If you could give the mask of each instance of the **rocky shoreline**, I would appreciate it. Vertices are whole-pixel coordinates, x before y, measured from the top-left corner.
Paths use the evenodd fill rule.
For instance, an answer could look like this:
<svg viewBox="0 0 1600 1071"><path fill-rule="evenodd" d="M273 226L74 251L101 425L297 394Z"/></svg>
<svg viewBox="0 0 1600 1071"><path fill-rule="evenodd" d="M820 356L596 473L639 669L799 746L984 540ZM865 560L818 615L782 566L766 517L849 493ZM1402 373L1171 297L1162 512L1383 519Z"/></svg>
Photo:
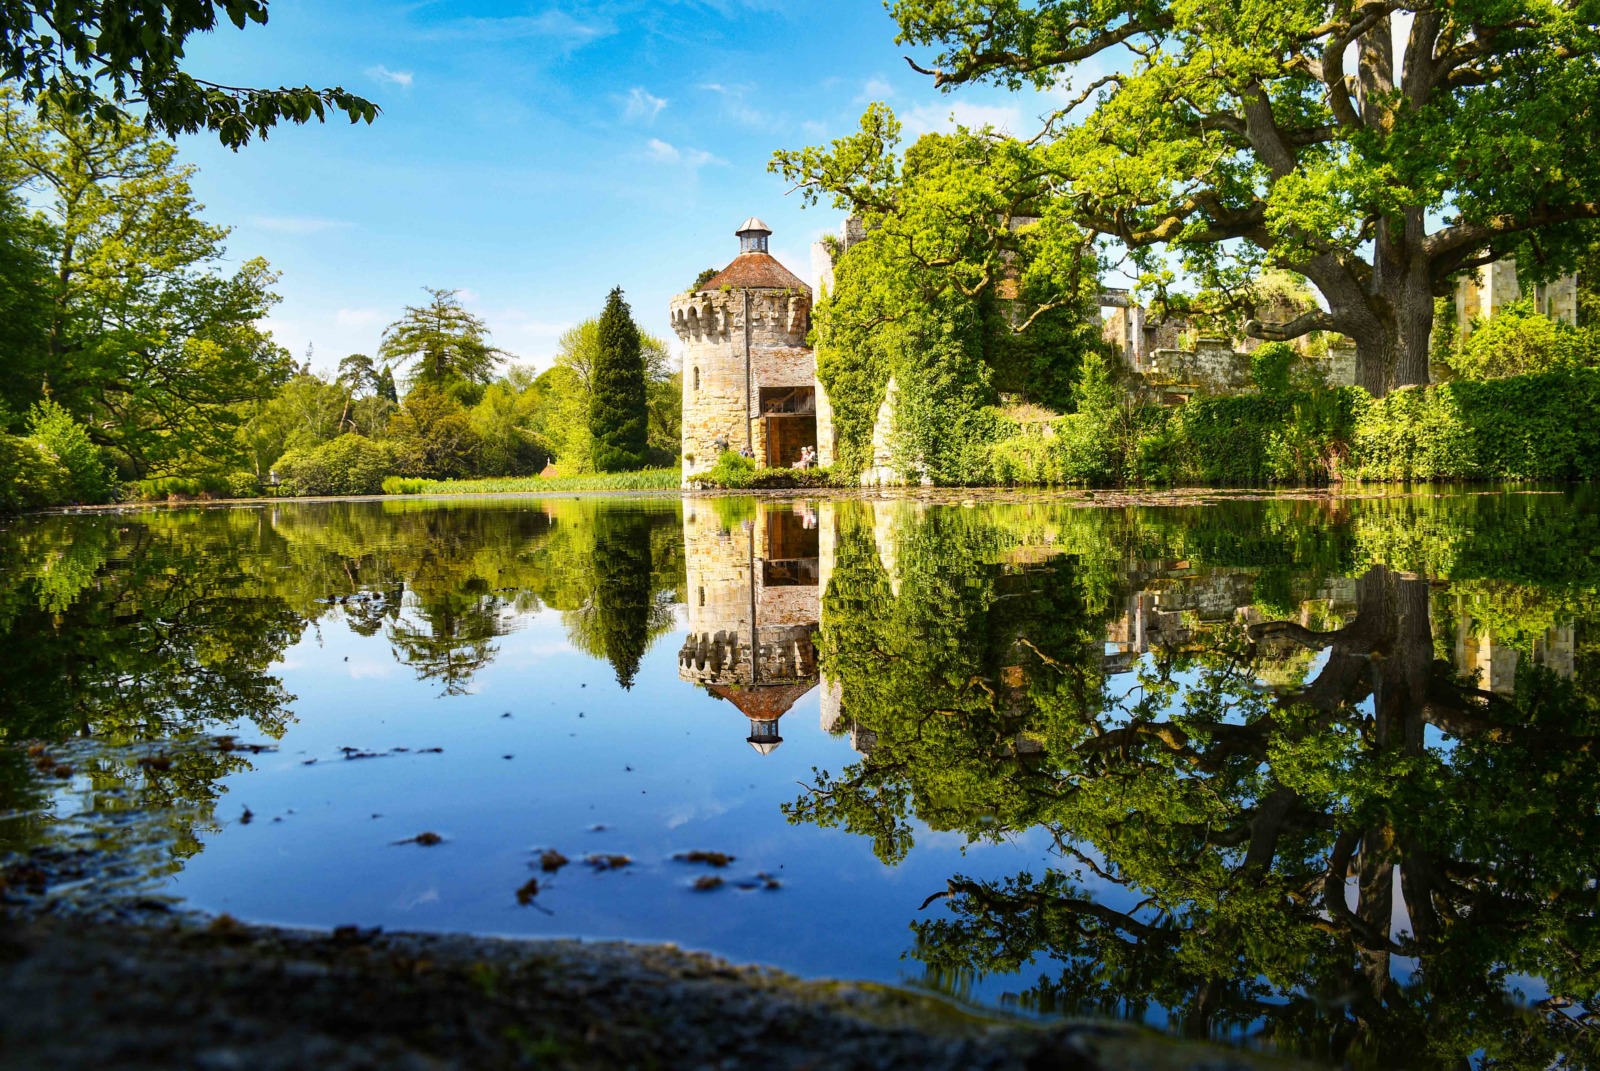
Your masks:
<svg viewBox="0 0 1600 1071"><path fill-rule="evenodd" d="M0 922L0 1069L303 1069L324 1071L534 1068L854 1069L1119 1071L1123 1069L1232 1071L1297 1066L1275 1059L1180 1041L1131 1026L1099 1022L1035 1023L977 1015L936 998L879 985L810 981L664 946L496 939L463 935L388 934L345 927L330 933L280 929L179 913L153 900L94 912L35 909L13 901Z"/></svg>

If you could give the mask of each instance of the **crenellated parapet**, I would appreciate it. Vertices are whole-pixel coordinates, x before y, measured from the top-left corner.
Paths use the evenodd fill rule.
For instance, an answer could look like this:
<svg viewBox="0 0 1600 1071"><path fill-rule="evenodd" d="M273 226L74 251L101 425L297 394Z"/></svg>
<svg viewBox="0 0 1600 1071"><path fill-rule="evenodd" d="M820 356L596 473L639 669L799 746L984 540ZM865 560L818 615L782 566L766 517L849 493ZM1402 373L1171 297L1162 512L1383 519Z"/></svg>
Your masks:
<svg viewBox="0 0 1600 1071"><path fill-rule="evenodd" d="M811 299L808 291L800 290L751 290L707 291L677 295L670 303L670 322L675 333L685 344L714 346L736 344L742 357L747 294L752 347L803 348L810 325Z"/></svg>

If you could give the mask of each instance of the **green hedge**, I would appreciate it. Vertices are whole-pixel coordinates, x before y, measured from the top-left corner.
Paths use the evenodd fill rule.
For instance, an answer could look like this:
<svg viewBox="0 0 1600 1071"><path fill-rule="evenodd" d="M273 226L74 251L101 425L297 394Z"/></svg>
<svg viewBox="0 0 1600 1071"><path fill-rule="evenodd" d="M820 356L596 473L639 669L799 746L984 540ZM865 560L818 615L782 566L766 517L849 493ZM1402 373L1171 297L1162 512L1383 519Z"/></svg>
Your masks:
<svg viewBox="0 0 1600 1071"><path fill-rule="evenodd" d="M382 481L381 490L388 495L439 494L515 494L548 492L673 490L679 487L681 476L678 467L605 474L586 474L563 477L519 477L452 480L431 480L426 478L391 476Z"/></svg>
<svg viewBox="0 0 1600 1071"><path fill-rule="evenodd" d="M1193 401L1174 410L1165 425L1140 442L1139 474L1146 482L1234 485L1322 483L1339 474L1360 413L1371 399L1364 392L1351 388L1211 398Z"/></svg>
<svg viewBox="0 0 1600 1071"><path fill-rule="evenodd" d="M1381 481L1584 480L1600 478L1600 369L1568 368L1489 381L1464 381L1398 390L1378 401L1356 388L1277 392L1202 399L1168 409L1122 401L1121 408L1082 412L1056 420L1049 435L1013 435L991 446L991 464L997 482L1017 485L1066 484L1226 485L1315 484L1340 479Z"/></svg>
<svg viewBox="0 0 1600 1071"><path fill-rule="evenodd" d="M1585 480L1600 477L1600 369L1574 368L1494 380L1453 382L1424 388L1404 388L1366 406L1355 426L1352 476L1370 480Z"/></svg>

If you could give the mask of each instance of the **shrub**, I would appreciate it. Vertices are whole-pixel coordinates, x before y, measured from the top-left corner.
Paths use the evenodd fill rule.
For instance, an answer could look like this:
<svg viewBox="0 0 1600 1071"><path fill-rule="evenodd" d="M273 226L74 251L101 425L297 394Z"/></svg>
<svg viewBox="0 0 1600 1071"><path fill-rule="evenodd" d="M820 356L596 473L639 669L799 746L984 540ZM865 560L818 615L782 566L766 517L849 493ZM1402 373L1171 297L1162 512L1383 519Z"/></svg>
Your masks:
<svg viewBox="0 0 1600 1071"><path fill-rule="evenodd" d="M227 474L224 478L227 485L228 496L232 498L251 498L259 496L261 489L260 481L254 473L246 471L236 471Z"/></svg>
<svg viewBox="0 0 1600 1071"><path fill-rule="evenodd" d="M133 482L127 489L128 496L139 501L161 501L176 498L190 498L206 496L225 496L229 494L229 485L226 477L216 474L201 476L168 476L147 478Z"/></svg>
<svg viewBox="0 0 1600 1071"><path fill-rule="evenodd" d="M1367 406L1356 423L1354 434L1355 476L1374 480L1593 479L1600 475L1600 369L1566 368L1537 374L1482 381L1464 381L1398 390Z"/></svg>
<svg viewBox="0 0 1600 1071"><path fill-rule="evenodd" d="M71 483L72 475L53 453L34 440L0 433L0 514L58 504L65 500L66 489Z"/></svg>
<svg viewBox="0 0 1600 1071"><path fill-rule="evenodd" d="M1523 300L1506 305L1492 318L1475 323L1473 332L1445 358L1453 371L1462 378L1481 380L1540 373L1563 367L1575 367L1594 364L1596 347L1600 340L1594 332L1558 322L1536 312L1531 301Z"/></svg>
<svg viewBox="0 0 1600 1071"><path fill-rule="evenodd" d="M1265 394L1282 394L1290 389L1290 373L1298 360L1298 353L1286 342L1269 342L1258 347L1251 355L1251 377L1258 389Z"/></svg>
<svg viewBox="0 0 1600 1071"><path fill-rule="evenodd" d="M1048 432L1036 429L1019 428L1012 434L993 444L990 449L988 468L995 483L1006 486L1059 484L1065 480L1062 470L1063 453L1056 429ZM1062 425L1057 421L1057 429Z"/></svg>
<svg viewBox="0 0 1600 1071"><path fill-rule="evenodd" d="M1341 459L1348 455L1357 417L1368 396L1355 387L1200 399L1175 409L1164 427L1151 436L1141 452L1142 475L1153 482L1238 485L1324 482L1338 475Z"/></svg>
<svg viewBox="0 0 1600 1071"><path fill-rule="evenodd" d="M30 438L57 458L67 475L60 491L63 500L84 503L109 502L115 485L110 471L100 450L90 439L86 428L72 418L66 410L53 400L47 399L34 405L29 412L28 422Z"/></svg>
<svg viewBox="0 0 1600 1071"><path fill-rule="evenodd" d="M292 495L355 495L376 494L381 491L384 479L394 466L394 455L389 445L350 433L311 449L290 451L281 457L276 466L285 492Z"/></svg>
<svg viewBox="0 0 1600 1071"><path fill-rule="evenodd" d="M583 474L575 476L494 478L438 481L422 478L391 476L382 482L383 493L393 495L422 494L515 494L578 491L658 491L678 488L681 477L680 470L674 467L605 474Z"/></svg>
<svg viewBox="0 0 1600 1071"><path fill-rule="evenodd" d="M459 478L478 474L481 465L482 441L460 404L445 391L423 385L412 390L391 417L388 435L395 453L392 470L404 475L438 479Z"/></svg>
<svg viewBox="0 0 1600 1071"><path fill-rule="evenodd" d="M740 489L748 487L751 479L757 468L754 461L732 450L726 450L721 453L712 469L701 478L706 482L727 489Z"/></svg>
<svg viewBox="0 0 1600 1071"><path fill-rule="evenodd" d="M833 473L830 468L818 467L804 469L763 467L753 470L746 486L753 489L823 488L833 486Z"/></svg>

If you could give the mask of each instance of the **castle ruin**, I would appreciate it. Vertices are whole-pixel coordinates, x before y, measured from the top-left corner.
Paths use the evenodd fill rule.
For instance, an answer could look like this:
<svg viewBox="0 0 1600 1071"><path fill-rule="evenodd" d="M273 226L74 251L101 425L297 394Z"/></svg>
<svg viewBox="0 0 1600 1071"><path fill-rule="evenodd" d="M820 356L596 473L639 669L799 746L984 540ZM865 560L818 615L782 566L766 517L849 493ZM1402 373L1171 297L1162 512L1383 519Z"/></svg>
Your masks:
<svg viewBox="0 0 1600 1071"><path fill-rule="evenodd" d="M728 266L697 289L673 298L670 307L672 328L685 345L682 380L682 478L685 489L713 467L723 450L745 451L759 463L771 467L794 467L807 447L815 451L818 465L833 463L833 422L824 390L817 378L815 352L806 344L813 299L811 288L769 254L770 227L753 216L736 231L741 251Z"/></svg>

